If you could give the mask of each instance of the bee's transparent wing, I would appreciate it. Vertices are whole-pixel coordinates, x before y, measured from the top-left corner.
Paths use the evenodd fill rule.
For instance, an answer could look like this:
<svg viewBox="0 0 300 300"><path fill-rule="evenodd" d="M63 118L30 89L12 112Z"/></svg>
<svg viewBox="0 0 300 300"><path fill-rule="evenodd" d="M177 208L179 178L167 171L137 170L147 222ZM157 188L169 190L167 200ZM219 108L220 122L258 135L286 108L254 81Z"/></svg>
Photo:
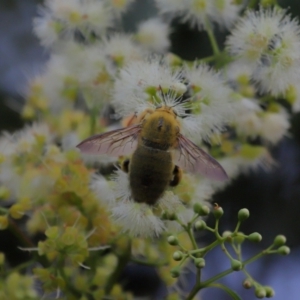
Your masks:
<svg viewBox="0 0 300 300"><path fill-rule="evenodd" d="M185 170L192 173L199 173L209 178L222 181L229 179L225 171L221 165L217 161L187 138L180 134L178 138L178 145L175 151L174 160L174 164Z"/></svg>
<svg viewBox="0 0 300 300"><path fill-rule="evenodd" d="M134 125L129 127L118 129L100 134L92 136L86 139L76 146L78 148L84 153L91 154L106 154L112 156L119 156L128 155L132 153L136 149L137 145L138 137L141 129L141 125Z"/></svg>

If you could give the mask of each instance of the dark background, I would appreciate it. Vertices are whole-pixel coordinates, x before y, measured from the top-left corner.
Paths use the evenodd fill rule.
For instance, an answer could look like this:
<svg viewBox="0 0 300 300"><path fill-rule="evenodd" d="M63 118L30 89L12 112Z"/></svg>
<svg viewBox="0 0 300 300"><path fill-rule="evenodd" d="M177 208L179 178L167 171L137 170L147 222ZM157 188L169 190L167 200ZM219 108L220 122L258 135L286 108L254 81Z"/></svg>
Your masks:
<svg viewBox="0 0 300 300"><path fill-rule="evenodd" d="M251 216L241 228L246 233L257 231L263 235L263 241L257 246L250 245L244 247L245 253L250 255L269 245L278 233L285 234L292 251L288 257L273 256L263 259L249 267L255 279L264 284L273 286L276 292L274 299L281 299L295 300L300 299L298 288L300 281L300 122L299 115L293 115L289 137L284 138L278 145L271 150L279 165L267 173L261 170L239 177L223 192L216 195L214 201L224 208L225 214L222 220L222 229L232 229L236 222L236 214L240 208L246 207L250 210ZM37 39L32 32L32 18L37 15L37 5L43 1L31 0L1 0L0 5L0 130L7 130L11 131L21 128L24 124L19 115L24 100L23 98L28 80L35 74L41 70L48 57L47 51L40 46ZM209 55L211 50L206 35L174 21L171 37L172 45L172 51L185 59L191 60ZM128 287L138 287L137 294L151 293L153 299L162 299L166 289L160 284L154 269L130 266L123 275L132 279ZM138 21L151 17L155 14L155 9L151 0L137 2L124 18L125 30L134 30ZM17 264L27 257L14 250L18 244L5 232L0 232L0 249L8 253L8 258L12 264ZM204 278L210 276L229 267L228 262L221 251L214 251L208 259L208 266L204 270ZM244 291L241 286L243 278L242 274L235 273L225 278L224 282L234 288L242 295L242 299L249 300L255 299L252 291ZM300 15L300 0L280 1L282 6L287 7L293 16ZM225 300L230 298L216 290L210 289L203 292L203 299L220 299ZM218 39L221 44L224 40L226 32L218 32ZM199 242L209 240L209 236L202 236ZM192 283L193 273L187 275Z"/></svg>

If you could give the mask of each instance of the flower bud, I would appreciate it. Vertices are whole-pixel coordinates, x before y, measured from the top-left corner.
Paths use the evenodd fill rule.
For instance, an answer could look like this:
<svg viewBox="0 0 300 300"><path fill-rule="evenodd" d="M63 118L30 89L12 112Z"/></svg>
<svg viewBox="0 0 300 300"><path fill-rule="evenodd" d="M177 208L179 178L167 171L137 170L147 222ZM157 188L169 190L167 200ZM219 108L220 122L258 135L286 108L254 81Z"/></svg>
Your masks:
<svg viewBox="0 0 300 300"><path fill-rule="evenodd" d="M248 237L249 241L254 242L260 242L262 239L262 237L259 233L255 232L253 233L251 233Z"/></svg>
<svg viewBox="0 0 300 300"><path fill-rule="evenodd" d="M210 210L208 206L207 205L203 205L203 206L199 203L195 203L193 207L194 212L201 216L205 216L209 214Z"/></svg>
<svg viewBox="0 0 300 300"><path fill-rule="evenodd" d="M250 289L252 286L252 281L248 279L245 279L243 283L243 287L246 289Z"/></svg>
<svg viewBox="0 0 300 300"><path fill-rule="evenodd" d="M222 236L224 239L225 237L227 241L231 241L232 239L232 235L231 237L232 233L233 232L226 230L228 231L224 231L222 234Z"/></svg>
<svg viewBox="0 0 300 300"><path fill-rule="evenodd" d="M232 259L231 262L231 266L232 270L236 271L240 271L242 268L242 263L239 261L235 259Z"/></svg>
<svg viewBox="0 0 300 300"><path fill-rule="evenodd" d="M234 237L234 241L239 244L242 244L244 242L245 238L242 234L241 232L239 235L239 233Z"/></svg>
<svg viewBox="0 0 300 300"><path fill-rule="evenodd" d="M286 237L283 235L277 235L274 240L274 242L273 242L275 246L279 246L277 247L284 245L286 242Z"/></svg>
<svg viewBox="0 0 300 300"><path fill-rule="evenodd" d="M205 229L206 225L206 224L203 220L199 220L195 222L195 229L200 231L201 230Z"/></svg>
<svg viewBox="0 0 300 300"><path fill-rule="evenodd" d="M17 203L13 205L12 205L9 210L9 212L12 218L17 219L18 219L22 218L25 212L23 211L25 210L23 205L18 203Z"/></svg>
<svg viewBox="0 0 300 300"><path fill-rule="evenodd" d="M59 235L59 227L57 226L52 226L48 228L47 228L45 232L45 234L48 238L52 239L56 239Z"/></svg>
<svg viewBox="0 0 300 300"><path fill-rule="evenodd" d="M183 253L180 251L175 251L173 254L173 259L176 261L180 261L183 257Z"/></svg>
<svg viewBox="0 0 300 300"><path fill-rule="evenodd" d="M262 298L266 297L266 293L267 295L265 288L263 287L259 287L255 289L255 296L258 298Z"/></svg>
<svg viewBox="0 0 300 300"><path fill-rule="evenodd" d="M198 268L204 268L205 266L205 259L203 258L198 258L194 259L195 266Z"/></svg>
<svg viewBox="0 0 300 300"><path fill-rule="evenodd" d="M271 298L271 297L275 296L275 292L272 287L268 286L266 286L264 287L266 292L266 296L267 298Z"/></svg>
<svg viewBox="0 0 300 300"><path fill-rule="evenodd" d="M169 244L174 246L177 245L178 245L178 241L177 237L176 237L172 235L168 237L167 240Z"/></svg>
<svg viewBox="0 0 300 300"><path fill-rule="evenodd" d="M277 250L278 252L278 254L283 255L288 255L290 252L290 248L287 246L282 246Z"/></svg>
<svg viewBox="0 0 300 300"><path fill-rule="evenodd" d="M209 214L210 213L210 209L207 205L203 205L202 208L200 215L203 216L205 216Z"/></svg>
<svg viewBox="0 0 300 300"><path fill-rule="evenodd" d="M245 208L241 209L240 209L238 213L238 219L241 223L242 222L249 218L250 214L249 210Z"/></svg>
<svg viewBox="0 0 300 300"><path fill-rule="evenodd" d="M223 209L221 208L223 207L221 207L217 205L217 206L214 207L213 212L214 215L216 219L220 219L224 213Z"/></svg>
<svg viewBox="0 0 300 300"><path fill-rule="evenodd" d="M0 189L0 199L1 199L5 200L9 198L10 194L10 192L8 188L4 186L1 186Z"/></svg>
<svg viewBox="0 0 300 300"><path fill-rule="evenodd" d="M8 226L8 217L5 215L0 215L0 230L3 230L7 228Z"/></svg>
<svg viewBox="0 0 300 300"><path fill-rule="evenodd" d="M180 269L177 267L176 267L172 269L171 269L170 273L171 271L171 275L174 279L175 278L179 277L180 273Z"/></svg>

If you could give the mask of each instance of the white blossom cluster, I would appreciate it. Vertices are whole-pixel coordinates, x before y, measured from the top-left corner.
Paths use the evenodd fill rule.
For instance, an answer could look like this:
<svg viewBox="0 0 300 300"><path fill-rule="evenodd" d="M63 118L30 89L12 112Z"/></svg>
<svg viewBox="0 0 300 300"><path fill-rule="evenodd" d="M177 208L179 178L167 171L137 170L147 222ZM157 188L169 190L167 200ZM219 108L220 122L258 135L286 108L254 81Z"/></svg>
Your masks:
<svg viewBox="0 0 300 300"><path fill-rule="evenodd" d="M217 23L221 27L230 28L239 15L239 11L243 8L243 4L238 4L231 0L155 0L160 13L164 15L166 14L171 19L175 17L180 17L183 22L189 22L191 25L201 29L207 25L207 22L213 22Z"/></svg>
<svg viewBox="0 0 300 300"><path fill-rule="evenodd" d="M88 137L88 133L80 122L66 126L64 121L53 121L62 111L76 119L78 115L72 115L75 109L80 110L89 119L89 113L96 111L98 116L107 105L112 105L117 116L124 120L165 104L174 108L180 128L179 132L209 152L203 145L203 141L218 149L216 157L231 179L252 167L274 164L266 146L276 144L286 135L289 127L288 113L277 101L277 97L286 97L294 112L300 109L300 89L298 83L300 79L300 28L298 22L290 17L284 10L262 8L255 12L249 10L243 16L239 17L243 4L236 4L230 0L155 0L161 16L178 17L201 29L212 30L211 23L215 23L228 29L233 28L227 39L224 56L232 55L229 63L217 70L213 66L200 61L189 63L173 56L167 52L170 47L170 26L157 17L150 19L139 25L135 34L109 33L116 21L129 7L132 1L86 0L49 0L41 10L41 15L34 21L34 29L42 44L50 49L50 58L43 72L34 79L35 93L29 97L28 105L37 106L42 111L46 107L45 119L52 122L48 129L59 128L62 147L67 150L77 142ZM210 200L214 192L228 183L215 183L206 178L184 173L181 184L175 188L168 188L154 206L132 200L128 174L118 169L112 181L100 176L93 176L90 189L109 207L112 217L122 230L136 236L156 236L165 231L180 231L179 223L161 218L164 212L175 214L182 223L187 223L193 216L193 205L198 202L205 203ZM4 171L3 164L0 171L0 181L5 183L10 172ZM7 147L16 150L21 140L10 142ZM7 155L7 149L3 148L0 139L0 154ZM261 143L258 147L250 143L257 138ZM229 128L235 134L233 139L225 130ZM29 141L30 137L23 132L24 137ZM56 136L55 129L49 136Z"/></svg>

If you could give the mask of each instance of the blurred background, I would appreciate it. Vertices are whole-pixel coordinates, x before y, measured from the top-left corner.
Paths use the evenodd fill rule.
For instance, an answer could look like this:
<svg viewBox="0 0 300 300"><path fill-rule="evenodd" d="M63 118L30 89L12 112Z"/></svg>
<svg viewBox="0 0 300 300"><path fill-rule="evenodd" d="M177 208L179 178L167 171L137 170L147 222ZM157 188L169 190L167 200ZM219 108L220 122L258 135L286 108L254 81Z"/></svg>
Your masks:
<svg viewBox="0 0 300 300"><path fill-rule="evenodd" d="M276 291L275 299L280 300L284 299L293 300L300 299L298 288L300 278L300 115L293 115L291 122L290 135L284 139L275 147L271 151L278 164L269 172L258 170L238 178L224 191L215 195L214 201L224 208L225 214L221 223L221 230L232 229L236 223L238 210L245 207L249 209L251 216L241 228L246 234L256 231L262 234L263 240L258 246L251 245L247 248L245 243L244 252L249 256L269 245L277 234L284 234L288 241L287 245L291 247L291 254L286 257L273 256L264 258L249 266L254 278L267 285L271 285ZM39 45L39 40L32 34L32 20L37 14L39 5L43 1L33 0L0 0L0 130L14 131L24 125L19 113L24 102L24 97L28 80L43 69L43 65L47 61L48 55L47 51ZM172 24L172 33L170 37L172 45L171 51L183 58L189 60L206 56L210 54L209 42L205 34L192 29L187 25L178 23L175 19ZM150 299L163 299L166 291L160 282L154 269L130 265L120 279L126 278L128 289L133 289L138 296L150 295ZM156 10L152 0L136 1L123 20L125 30L130 31L134 30L138 22L155 15ZM6 232L0 232L0 251L6 252L11 264L16 265L26 259L27 255L17 250L18 243ZM208 258L207 267L202 271L205 279L229 267L222 251L214 251ZM238 273L234 273L222 281L238 292L244 300L255 299L252 291L245 291L242 287L243 275ZM300 16L300 0L295 0L279 1L282 6L287 8L293 16ZM227 296L217 290L210 289L201 293L202 299L217 299L228 300ZM218 39L221 44L226 36L226 32L217 32ZM204 243L210 240L209 236L199 236L199 243ZM187 274L189 283L194 281L194 273Z"/></svg>

